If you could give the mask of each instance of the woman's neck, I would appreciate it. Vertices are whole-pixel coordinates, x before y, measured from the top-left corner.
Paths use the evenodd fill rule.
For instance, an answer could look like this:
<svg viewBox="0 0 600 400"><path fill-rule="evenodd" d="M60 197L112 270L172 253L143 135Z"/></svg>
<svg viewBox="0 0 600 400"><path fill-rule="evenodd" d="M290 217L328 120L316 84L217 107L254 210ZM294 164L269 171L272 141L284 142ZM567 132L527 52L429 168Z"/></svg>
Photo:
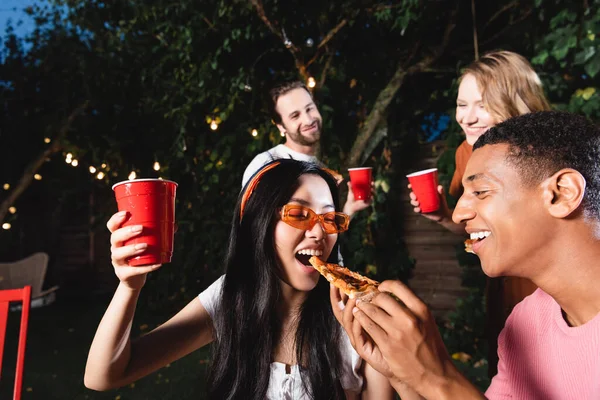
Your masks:
<svg viewBox="0 0 600 400"><path fill-rule="evenodd" d="M288 319L290 317L294 317L298 315L302 306L308 295L308 292L301 291L297 290L288 284L280 280L281 284L281 288L282 298L278 308L278 313L281 319L284 320Z"/></svg>
<svg viewBox="0 0 600 400"><path fill-rule="evenodd" d="M295 339L302 306L309 293L298 291L281 280L281 288L282 298L278 305L277 313L281 322L281 327L279 341L275 347L273 356L275 361L289 365L293 365L297 364L295 350Z"/></svg>

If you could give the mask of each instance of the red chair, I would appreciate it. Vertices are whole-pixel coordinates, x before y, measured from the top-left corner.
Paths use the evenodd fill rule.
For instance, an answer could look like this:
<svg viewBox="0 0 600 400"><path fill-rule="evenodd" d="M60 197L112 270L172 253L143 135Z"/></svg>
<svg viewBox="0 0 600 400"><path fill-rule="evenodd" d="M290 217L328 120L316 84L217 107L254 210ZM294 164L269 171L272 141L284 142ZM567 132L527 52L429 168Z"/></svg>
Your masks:
<svg viewBox="0 0 600 400"><path fill-rule="evenodd" d="M22 310L17 357L15 377L15 382L13 396L13 400L20 400L22 387L26 341L29 315L31 300L31 286L26 286L20 289L14 289L0 290L0 374L1 372L4 346L6 334L7 323L10 301L22 301Z"/></svg>

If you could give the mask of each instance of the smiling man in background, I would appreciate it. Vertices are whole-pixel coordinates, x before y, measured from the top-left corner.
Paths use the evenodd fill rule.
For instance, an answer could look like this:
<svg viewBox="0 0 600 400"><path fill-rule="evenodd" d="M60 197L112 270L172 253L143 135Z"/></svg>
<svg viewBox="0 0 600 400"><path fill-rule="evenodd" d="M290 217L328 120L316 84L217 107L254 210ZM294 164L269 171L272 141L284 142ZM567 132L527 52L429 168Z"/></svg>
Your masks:
<svg viewBox="0 0 600 400"><path fill-rule="evenodd" d="M270 90L271 108L272 119L279 130L285 137L285 142L255 156L244 172L242 182L242 188L260 167L275 159L285 158L316 163L323 166L317 158L316 153L321 136L322 128L322 118L311 93L304 83L297 81L290 81L276 86ZM348 189L348 196L342 211L350 216L368 207L370 203L362 200L355 200L352 191Z"/></svg>

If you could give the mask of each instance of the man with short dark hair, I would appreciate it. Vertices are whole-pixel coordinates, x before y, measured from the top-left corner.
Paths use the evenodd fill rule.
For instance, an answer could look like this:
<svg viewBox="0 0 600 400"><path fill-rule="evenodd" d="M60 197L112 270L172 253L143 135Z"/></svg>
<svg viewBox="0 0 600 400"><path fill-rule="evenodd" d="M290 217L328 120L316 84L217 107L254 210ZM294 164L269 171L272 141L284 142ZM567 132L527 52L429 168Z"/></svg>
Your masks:
<svg viewBox="0 0 600 400"><path fill-rule="evenodd" d="M564 400L600 399L600 240L600 129L583 117L550 110L516 117L495 126L477 140L463 177L464 191L453 214L454 222L466 224L466 230L475 242L472 247L481 260L482 269L489 277L516 276L529 279L540 288L516 306L508 319L499 339L499 369L485 395L490 399ZM380 291L393 293L400 302L385 294L378 295L371 303L348 301L345 311L338 311L339 292L332 290L332 304L359 354L376 369L387 375L394 386L407 384L428 399L479 399L484 397L455 367L445 348L434 320L427 307L407 287L396 281L386 281L379 286Z"/></svg>
<svg viewBox="0 0 600 400"><path fill-rule="evenodd" d="M322 125L322 118L311 93L304 83L297 81L290 81L276 86L270 90L272 120L281 133L285 135L285 142L257 155L247 167L243 175L242 186L245 186L254 173L265 164L275 159L288 158L321 164L315 155L321 135ZM355 213L368 207L370 203L355 199L351 190L349 190L347 199L343 209L345 213L351 216Z"/></svg>

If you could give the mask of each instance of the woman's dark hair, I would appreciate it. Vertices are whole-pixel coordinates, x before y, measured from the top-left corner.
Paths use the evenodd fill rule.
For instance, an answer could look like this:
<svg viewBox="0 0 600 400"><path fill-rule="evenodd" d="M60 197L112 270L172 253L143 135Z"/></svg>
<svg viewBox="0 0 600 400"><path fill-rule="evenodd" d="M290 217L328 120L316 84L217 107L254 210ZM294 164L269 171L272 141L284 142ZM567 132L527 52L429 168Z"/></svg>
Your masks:
<svg viewBox="0 0 600 400"><path fill-rule="evenodd" d="M208 379L209 399L264 399L269 385L270 367L276 345L281 337L281 320L276 311L282 296L278 272L280 268L274 241L274 229L277 218L276 209L286 204L299 186L299 179L302 175L309 174L320 176L326 181L331 191L335 207L339 210L338 190L334 178L315 164L282 158L277 166L265 172L246 203L242 219L240 216L240 203L248 184L242 191L235 210L226 261L226 268L222 299L214 317L215 337L212 366ZM297 362L302 366L302 379L306 392L314 399L340 399L345 398L340 382L342 372L341 357L339 349L341 329L333 314L329 300L329 283L321 277L316 286L308 295L300 311L297 332L295 337ZM337 244L330 253L329 262L338 262Z"/></svg>

